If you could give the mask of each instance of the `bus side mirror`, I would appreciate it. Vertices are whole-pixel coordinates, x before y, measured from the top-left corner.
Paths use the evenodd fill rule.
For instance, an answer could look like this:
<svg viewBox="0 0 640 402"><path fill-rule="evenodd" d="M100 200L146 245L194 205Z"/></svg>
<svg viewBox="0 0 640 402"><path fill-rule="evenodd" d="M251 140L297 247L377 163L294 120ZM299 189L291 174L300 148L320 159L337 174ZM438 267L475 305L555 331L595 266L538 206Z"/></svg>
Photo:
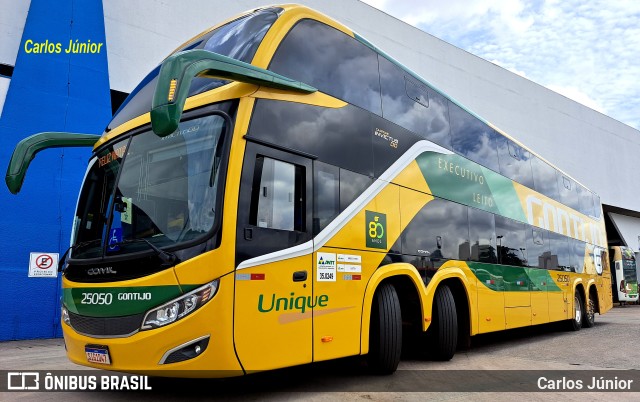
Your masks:
<svg viewBox="0 0 640 402"><path fill-rule="evenodd" d="M20 141L17 145L13 153L6 173L5 180L7 187L11 193L16 194L20 191L22 185L28 168L37 153L45 149L63 147L92 147L99 139L101 135L83 134L78 134L58 132L43 132L28 137Z"/></svg>
<svg viewBox="0 0 640 402"><path fill-rule="evenodd" d="M173 133L178 127L192 80L195 76L224 79L308 94L316 92L316 88L261 68L209 51L196 49L180 52L170 56L162 63L152 103L151 114L151 122L154 133L160 137L164 137Z"/></svg>

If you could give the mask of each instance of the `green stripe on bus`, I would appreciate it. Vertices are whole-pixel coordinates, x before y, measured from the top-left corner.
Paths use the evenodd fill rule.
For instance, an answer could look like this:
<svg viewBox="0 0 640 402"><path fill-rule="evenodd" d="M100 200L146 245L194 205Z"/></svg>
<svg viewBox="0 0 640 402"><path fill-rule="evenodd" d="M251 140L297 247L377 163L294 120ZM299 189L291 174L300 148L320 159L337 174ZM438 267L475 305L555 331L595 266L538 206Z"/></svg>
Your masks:
<svg viewBox="0 0 640 402"><path fill-rule="evenodd" d="M165 286L123 287L104 288L100 287L82 288L69 288L63 289L63 303L70 312L83 316L100 317L113 317L140 314L171 300L197 287L199 285L189 285L181 287L177 285L167 285Z"/></svg>
<svg viewBox="0 0 640 402"><path fill-rule="evenodd" d="M466 262L478 280L488 288L495 291L542 291L557 292L561 291L552 278L548 270L536 268L509 266L485 263L471 262Z"/></svg>
<svg viewBox="0 0 640 402"><path fill-rule="evenodd" d="M433 195L513 219L527 224L526 216L511 180L458 155L448 155L432 152L426 152L415 158Z"/></svg>

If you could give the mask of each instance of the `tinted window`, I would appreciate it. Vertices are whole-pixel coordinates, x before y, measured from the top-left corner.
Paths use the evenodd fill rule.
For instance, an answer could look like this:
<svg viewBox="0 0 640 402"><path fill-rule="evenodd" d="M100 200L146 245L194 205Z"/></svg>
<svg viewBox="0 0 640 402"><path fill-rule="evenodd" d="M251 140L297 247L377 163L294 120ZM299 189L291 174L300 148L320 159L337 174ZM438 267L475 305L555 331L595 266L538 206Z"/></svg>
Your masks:
<svg viewBox="0 0 640 402"><path fill-rule="evenodd" d="M370 177L343 169L340 169L340 210L342 211L348 207L353 201L361 195L363 191L371 185L373 181Z"/></svg>
<svg viewBox="0 0 640 402"><path fill-rule="evenodd" d="M579 194L577 188L577 183L571 179L567 177L560 173L557 174L558 180L558 185L560 196L560 202L576 210L580 210L580 201Z"/></svg>
<svg viewBox="0 0 640 402"><path fill-rule="evenodd" d="M493 129L472 115L453 103L449 101L449 109L451 125L452 145L455 150L469 159L493 170L499 172L499 166L497 150L500 141L504 138Z"/></svg>
<svg viewBox="0 0 640 402"><path fill-rule="evenodd" d="M452 149L450 132L448 100L441 95L433 91L429 91L429 107L427 117L427 123L426 138L448 149Z"/></svg>
<svg viewBox="0 0 640 402"><path fill-rule="evenodd" d="M371 142L373 136L371 130L371 114L359 108L349 105L342 108L334 109L296 103L266 100L257 100L249 130L249 135L259 139L291 149L308 153L317 156L320 161L366 175L373 176L373 160Z"/></svg>
<svg viewBox="0 0 640 402"><path fill-rule="evenodd" d="M267 31L278 17L277 13L282 9L272 8L258 11L238 19L220 27L202 36L180 48L176 52L194 49L204 49L224 55L250 64L258 47ZM109 130L127 121L150 111L151 102L157 83L157 78L160 68L159 64L155 69L151 71L124 101L108 126ZM189 96L221 86L228 82L224 80L195 77L192 82L189 92Z"/></svg>
<svg viewBox="0 0 640 402"><path fill-rule="evenodd" d="M191 43L185 46L180 50L185 50L195 48L202 48L206 50L224 55L247 63L251 63L259 45L269 29L278 17L277 11L280 9L264 9L226 24L207 34Z"/></svg>
<svg viewBox="0 0 640 402"><path fill-rule="evenodd" d="M495 216L497 250L498 258L498 263L505 265L522 266L526 265L526 237L525 224L506 218L499 216Z"/></svg>
<svg viewBox="0 0 640 402"><path fill-rule="evenodd" d="M469 216L469 224L471 253L470 260L479 262L490 263L497 263L495 224L494 215L484 211L473 208L469 208L468 212Z"/></svg>
<svg viewBox="0 0 640 402"><path fill-rule="evenodd" d="M594 211L595 215L594 216L598 219L599 219L601 215L602 207L600 203L600 198L598 195L594 194L592 194L593 198Z"/></svg>
<svg viewBox="0 0 640 402"><path fill-rule="evenodd" d="M507 177L528 187L533 188L533 179L531 165L531 156L530 152L516 144L512 140L504 139L499 142L498 151L500 166L500 173Z"/></svg>
<svg viewBox="0 0 640 402"><path fill-rule="evenodd" d="M428 256L435 265L440 265L445 259L455 259L466 260L470 257L469 239L469 229L466 206L436 198L425 205L406 228L402 236L402 253L421 256Z"/></svg>
<svg viewBox="0 0 640 402"><path fill-rule="evenodd" d="M302 20L288 33L273 57L269 70L311 85L324 92L375 113L381 116L380 89L377 54L363 44L333 28L314 20Z"/></svg>
<svg viewBox="0 0 640 402"><path fill-rule="evenodd" d="M303 220L302 187L303 175L302 168L292 164L261 156L256 159L256 172L254 176L254 186L252 190L252 203L250 223L258 227L294 231L303 231Z"/></svg>
<svg viewBox="0 0 640 402"><path fill-rule="evenodd" d="M424 84L420 83L414 79L407 76L404 77L405 83L405 87L406 95L413 101L427 108L429 107L429 94L427 88Z"/></svg>
<svg viewBox="0 0 640 402"><path fill-rule="evenodd" d="M340 210L339 195L339 168L319 162L314 162L314 234L318 233L323 229L338 215Z"/></svg>
<svg viewBox="0 0 640 402"><path fill-rule="evenodd" d="M222 214L215 209L221 170L222 147L226 125L225 118L215 115L180 122L178 134L160 138L150 131L132 137L117 184L115 204L109 234L120 233L112 242L130 241L145 238L158 247L169 246L193 240L210 231ZM108 247L107 252L112 255L149 249L145 242L134 242L117 247Z"/></svg>
<svg viewBox="0 0 640 402"><path fill-rule="evenodd" d="M595 216L594 210L593 203L593 195L590 191L583 187L577 184L577 188L580 201L580 211L584 214L590 216Z"/></svg>
<svg viewBox="0 0 640 402"><path fill-rule="evenodd" d="M92 161L81 191L74 221L74 230L73 237L76 248L71 251L74 258L89 258L102 256L102 241L107 231L107 221L110 207L113 203L113 191L120 169L122 158L126 153L129 140L128 138L111 145L100 151ZM118 158L111 157L116 154Z"/></svg>
<svg viewBox="0 0 640 402"><path fill-rule="evenodd" d="M573 246L569 241L569 238L553 232L548 232L550 238L551 260L554 269L565 271L575 271L575 252Z"/></svg>
<svg viewBox="0 0 640 402"><path fill-rule="evenodd" d="M532 166L534 183L534 187L536 191L556 200L559 199L557 179L556 176L556 170L545 162L536 157L531 160Z"/></svg>
<svg viewBox="0 0 640 402"><path fill-rule="evenodd" d="M383 117L423 137L450 149L451 147L449 130L448 108L446 99L431 89L407 75L404 71L382 56L379 56L382 99Z"/></svg>
<svg viewBox="0 0 640 402"><path fill-rule="evenodd" d="M573 239L569 239L569 242L573 245L574 258L575 260L573 264L577 273L581 273L584 271L586 248L586 243L579 240Z"/></svg>
<svg viewBox="0 0 640 402"><path fill-rule="evenodd" d="M195 49L203 49L230 57L247 63L251 63L259 45L269 29L278 16L275 12L267 10L262 10L255 13L231 22L185 46L180 50ZM195 77L191 84L190 91L190 95L199 93L216 88L229 82L228 81L216 79Z"/></svg>
<svg viewBox="0 0 640 402"><path fill-rule="evenodd" d="M527 227L527 242L526 246L527 256L527 266L545 269L551 269L555 267L555 265L552 266L548 232L542 229L533 227Z"/></svg>

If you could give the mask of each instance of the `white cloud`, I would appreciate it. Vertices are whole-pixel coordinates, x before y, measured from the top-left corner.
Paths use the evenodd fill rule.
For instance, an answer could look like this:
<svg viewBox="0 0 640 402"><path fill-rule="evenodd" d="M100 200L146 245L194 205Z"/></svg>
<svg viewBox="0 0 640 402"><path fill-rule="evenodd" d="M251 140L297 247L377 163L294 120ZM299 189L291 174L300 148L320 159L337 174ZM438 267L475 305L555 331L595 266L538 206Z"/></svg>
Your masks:
<svg viewBox="0 0 640 402"><path fill-rule="evenodd" d="M636 128L640 128L640 59L637 55L640 44L640 0L449 0L445 2L439 0L365 1L405 21L470 52L599 111L605 111L611 116Z"/></svg>

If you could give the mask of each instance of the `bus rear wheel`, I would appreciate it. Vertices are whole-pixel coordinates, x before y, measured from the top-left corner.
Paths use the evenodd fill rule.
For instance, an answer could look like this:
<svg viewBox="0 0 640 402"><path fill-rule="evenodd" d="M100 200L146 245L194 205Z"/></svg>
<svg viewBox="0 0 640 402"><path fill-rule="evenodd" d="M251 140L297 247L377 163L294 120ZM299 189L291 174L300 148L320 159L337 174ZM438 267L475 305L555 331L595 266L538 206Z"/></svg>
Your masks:
<svg viewBox="0 0 640 402"><path fill-rule="evenodd" d="M369 369L378 374L391 374L396 371L400 360L402 348L402 320L400 302L394 286L390 283L383 283L376 291L373 302L371 316L368 363Z"/></svg>
<svg viewBox="0 0 640 402"><path fill-rule="evenodd" d="M427 338L431 340L433 349L431 354L435 360L446 361L451 359L455 353L457 344L458 329L457 314L455 300L451 291L447 285L442 285L437 288L434 297L434 321L429 330L432 335Z"/></svg>
<svg viewBox="0 0 640 402"><path fill-rule="evenodd" d="M594 326L595 322L595 316L596 296L594 291L589 292L589 296L586 308L584 310L583 321L582 325L586 328L590 328Z"/></svg>
<svg viewBox="0 0 640 402"><path fill-rule="evenodd" d="M573 317L569 320L568 325L568 329L573 331L577 331L581 329L582 325L582 321L584 306L580 293L576 292L574 296L573 311Z"/></svg>

